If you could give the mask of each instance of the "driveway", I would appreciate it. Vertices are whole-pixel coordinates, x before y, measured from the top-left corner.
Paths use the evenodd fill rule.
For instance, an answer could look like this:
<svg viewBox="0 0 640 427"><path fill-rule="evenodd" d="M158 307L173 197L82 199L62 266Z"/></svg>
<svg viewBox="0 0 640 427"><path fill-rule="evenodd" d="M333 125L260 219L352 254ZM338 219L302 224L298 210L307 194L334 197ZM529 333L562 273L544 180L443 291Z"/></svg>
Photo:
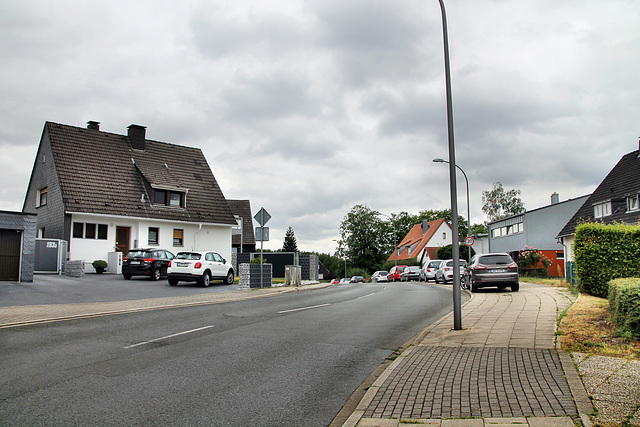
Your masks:
<svg viewBox="0 0 640 427"><path fill-rule="evenodd" d="M87 274L82 278L73 278L65 276L36 274L33 283L0 282L0 307L31 305L83 303L124 301L140 299L182 296L234 291L238 289L238 284L225 285L215 280L210 287L205 288L193 283L186 283L182 282L176 287L169 286L167 280L152 281L145 277L134 277L130 280L125 280L121 275L105 274Z"/></svg>

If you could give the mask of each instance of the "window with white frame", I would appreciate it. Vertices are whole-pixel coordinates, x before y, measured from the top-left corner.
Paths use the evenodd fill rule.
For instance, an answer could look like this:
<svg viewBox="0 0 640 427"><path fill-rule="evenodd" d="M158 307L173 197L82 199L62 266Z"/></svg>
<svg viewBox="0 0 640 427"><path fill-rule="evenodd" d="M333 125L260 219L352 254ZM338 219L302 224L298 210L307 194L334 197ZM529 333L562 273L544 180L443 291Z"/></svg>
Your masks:
<svg viewBox="0 0 640 427"><path fill-rule="evenodd" d="M607 202L594 205L594 218L600 218L611 215L611 202L609 201Z"/></svg>
<svg viewBox="0 0 640 427"><path fill-rule="evenodd" d="M640 209L640 202L639 198L640 198L638 194L635 195L627 197L627 209L628 211L632 211Z"/></svg>

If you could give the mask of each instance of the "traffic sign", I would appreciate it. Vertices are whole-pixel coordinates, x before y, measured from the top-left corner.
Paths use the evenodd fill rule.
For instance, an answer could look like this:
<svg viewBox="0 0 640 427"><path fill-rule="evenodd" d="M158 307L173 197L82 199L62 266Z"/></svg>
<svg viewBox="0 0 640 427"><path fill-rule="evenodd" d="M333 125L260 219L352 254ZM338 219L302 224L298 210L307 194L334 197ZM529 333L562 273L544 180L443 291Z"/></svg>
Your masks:
<svg viewBox="0 0 640 427"><path fill-rule="evenodd" d="M258 241L269 241L269 227L256 227L255 230L255 240Z"/></svg>
<svg viewBox="0 0 640 427"><path fill-rule="evenodd" d="M260 226L264 226L271 218L271 215L263 208L261 208L259 212L254 216L254 218L258 223Z"/></svg>
<svg viewBox="0 0 640 427"><path fill-rule="evenodd" d="M465 245L471 247L469 246L473 246L475 242L473 237L470 236L465 238Z"/></svg>

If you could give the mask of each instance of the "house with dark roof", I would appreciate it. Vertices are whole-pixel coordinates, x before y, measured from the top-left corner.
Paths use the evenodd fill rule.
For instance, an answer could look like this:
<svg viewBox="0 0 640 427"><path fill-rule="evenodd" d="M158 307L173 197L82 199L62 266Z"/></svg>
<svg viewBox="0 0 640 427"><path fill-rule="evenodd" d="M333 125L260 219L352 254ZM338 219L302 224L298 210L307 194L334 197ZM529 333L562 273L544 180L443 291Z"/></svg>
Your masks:
<svg viewBox="0 0 640 427"><path fill-rule="evenodd" d="M558 233L557 237L564 246L566 254L565 261L574 261L572 247L577 226L582 222L600 222L604 224L622 223L633 224L640 224L640 149L624 155L594 191Z"/></svg>
<svg viewBox="0 0 640 427"><path fill-rule="evenodd" d="M236 253L248 253L256 251L256 243L254 231L253 219L250 202L249 200L235 200L227 199L229 206L235 217L238 224L234 229L232 240L233 251Z"/></svg>
<svg viewBox="0 0 640 427"><path fill-rule="evenodd" d="M563 247L556 237L558 232L583 204L589 195L561 201L558 193L552 193L551 198L551 204L496 220L488 223L487 227L489 236L489 252L507 252L517 261L519 252L527 247L531 247L536 249L550 260L551 264L547 269L548 276L559 277L564 275L564 266L565 252Z"/></svg>
<svg viewBox="0 0 640 427"><path fill-rule="evenodd" d="M388 257L388 261L396 261L400 262L415 259L422 264L429 260L437 259L436 254L437 250L441 247L450 244L452 239L452 228L444 218L432 221L424 220L422 223L414 225L412 228L396 247L394 252Z"/></svg>
<svg viewBox="0 0 640 427"><path fill-rule="evenodd" d="M108 253L119 252L126 253L133 247L160 247L175 252L183 250L214 249L227 259L231 259L232 227L236 226L236 220L203 154L200 149L146 139L146 127L131 124L126 135L100 131L98 122L91 121L84 128L49 122L45 123L24 202L23 213L37 213L37 237L68 240L69 259L84 259L88 265L95 259L108 260Z"/></svg>

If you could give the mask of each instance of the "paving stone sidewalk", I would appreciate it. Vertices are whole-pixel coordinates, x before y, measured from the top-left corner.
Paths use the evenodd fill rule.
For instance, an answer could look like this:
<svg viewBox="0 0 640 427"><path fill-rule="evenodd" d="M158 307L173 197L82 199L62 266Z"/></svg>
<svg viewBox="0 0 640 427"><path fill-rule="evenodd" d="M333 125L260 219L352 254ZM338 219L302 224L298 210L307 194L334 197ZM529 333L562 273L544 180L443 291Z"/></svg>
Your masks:
<svg viewBox="0 0 640 427"><path fill-rule="evenodd" d="M576 423L591 425L587 414L592 413L592 406L570 356L555 349L555 334L558 315L571 305L575 298L568 290L541 285L522 283L519 293L487 289L473 294L462 310L463 331L452 331L453 320L450 314L423 331L420 337L387 368L368 390L344 426L395 426L406 423L449 426L519 425L572 426Z"/></svg>

